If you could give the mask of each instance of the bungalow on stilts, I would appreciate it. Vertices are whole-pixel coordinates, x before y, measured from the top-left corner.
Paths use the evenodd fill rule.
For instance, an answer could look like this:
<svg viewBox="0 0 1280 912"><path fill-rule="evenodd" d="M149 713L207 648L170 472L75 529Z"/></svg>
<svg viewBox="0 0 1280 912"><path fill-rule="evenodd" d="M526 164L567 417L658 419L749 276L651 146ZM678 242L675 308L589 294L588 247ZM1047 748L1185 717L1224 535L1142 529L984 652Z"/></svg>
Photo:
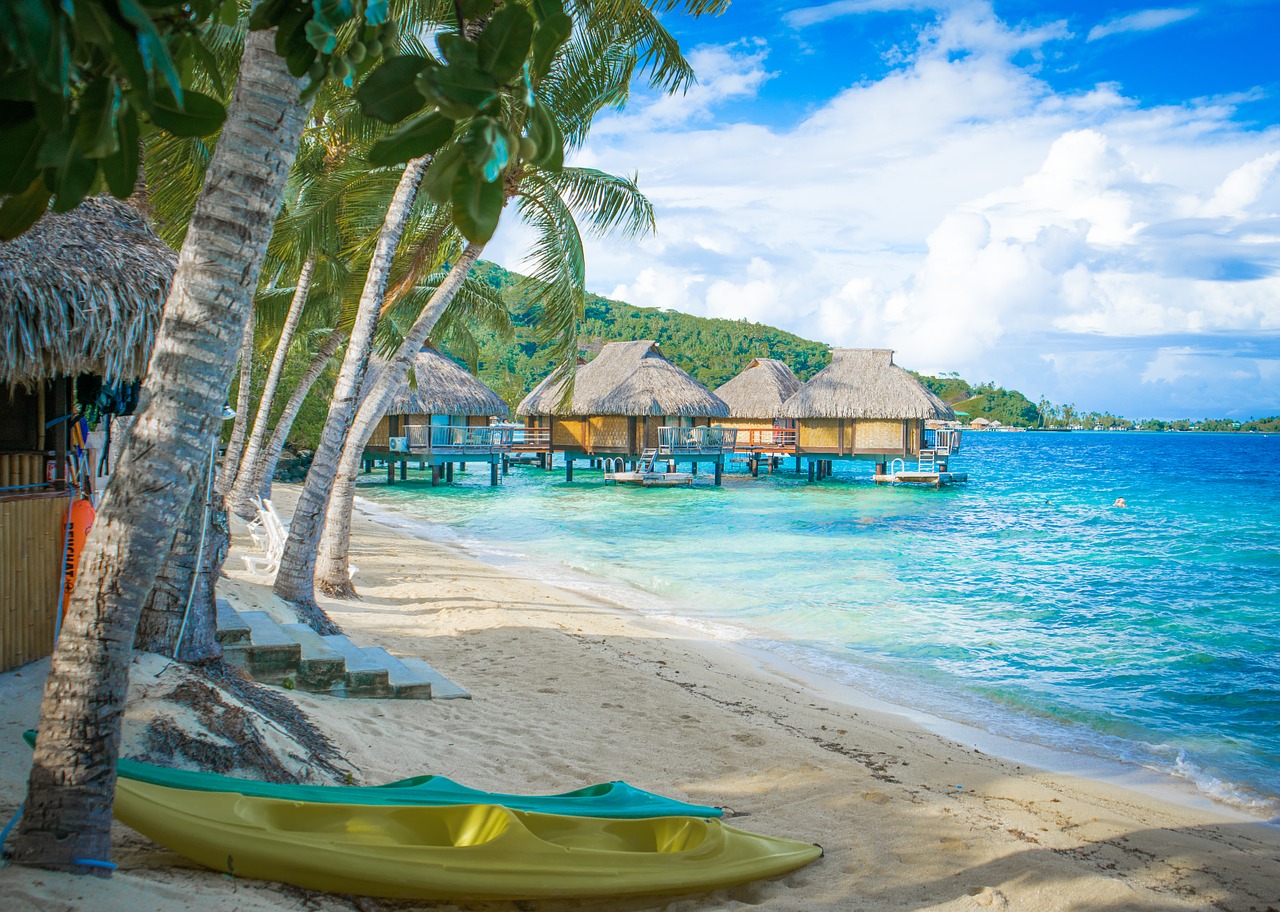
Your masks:
<svg viewBox="0 0 1280 912"><path fill-rule="evenodd" d="M594 360L578 367L567 404L564 378L554 373L543 380L517 407L516 414L526 420L527 427L547 429L549 449L564 453L567 480L572 481L575 461L583 458L602 464L608 476L620 481L636 476L666 476L666 482L655 478L652 483L671 483L678 463L690 464L689 481L700 463L713 463L716 483L720 483L726 457L733 452L735 429L711 426L711 420L728 418L729 406L662 355L655 340L606 343Z"/></svg>
<svg viewBox="0 0 1280 912"><path fill-rule="evenodd" d="M365 472L371 471L375 459L387 462L388 483L394 483L398 463L401 481L406 478L408 462L418 462L421 469L430 466L433 487L442 479L452 483L455 464L464 471L468 462L486 463L490 468L490 484L498 485L500 468L505 474L511 439L511 430L492 426L491 419L507 415L508 405L481 381L451 359L427 346L415 357L412 370L365 446Z"/></svg>
<svg viewBox="0 0 1280 912"><path fill-rule="evenodd" d="M778 465L783 455L793 455L795 446L795 420L782 417L782 405L801 388L802 383L785 363L777 359L757 358L752 360L742 372L716 389L715 394L730 407L730 418L716 420L712 424L737 427L735 451L747 455L752 476L758 476L760 464L763 460L770 472Z"/></svg>
<svg viewBox="0 0 1280 912"><path fill-rule="evenodd" d="M806 458L811 481L831 476L834 461L874 460L877 483L915 483L937 485L966 480L967 474L950 472L948 462L960 446L960 432L952 429L928 427L931 422L954 422L954 411L913 376L893 363L893 351L886 349L834 349L831 364L818 373L783 405L782 415L796 420L797 433L795 455Z"/></svg>

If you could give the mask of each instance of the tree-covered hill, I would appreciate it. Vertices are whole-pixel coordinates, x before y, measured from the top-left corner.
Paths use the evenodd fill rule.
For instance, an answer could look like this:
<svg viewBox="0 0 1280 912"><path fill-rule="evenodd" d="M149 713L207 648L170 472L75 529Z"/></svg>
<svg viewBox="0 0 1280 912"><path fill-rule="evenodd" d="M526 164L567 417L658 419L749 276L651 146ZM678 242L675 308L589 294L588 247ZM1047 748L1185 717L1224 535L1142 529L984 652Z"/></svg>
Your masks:
<svg viewBox="0 0 1280 912"><path fill-rule="evenodd" d="M699 317L668 310L638 307L595 295L586 296L586 323L580 345L587 358L593 357L605 342L655 339L661 347L664 355L712 390L737 374L756 356L783 359L802 380L807 380L830 361L829 347L761 323ZM480 350L478 375L513 407L554 367L547 346L539 343L534 327L536 316L530 304L532 292L528 279L485 261L476 266L476 274L498 290L515 324L515 338L509 342L492 333L476 332Z"/></svg>

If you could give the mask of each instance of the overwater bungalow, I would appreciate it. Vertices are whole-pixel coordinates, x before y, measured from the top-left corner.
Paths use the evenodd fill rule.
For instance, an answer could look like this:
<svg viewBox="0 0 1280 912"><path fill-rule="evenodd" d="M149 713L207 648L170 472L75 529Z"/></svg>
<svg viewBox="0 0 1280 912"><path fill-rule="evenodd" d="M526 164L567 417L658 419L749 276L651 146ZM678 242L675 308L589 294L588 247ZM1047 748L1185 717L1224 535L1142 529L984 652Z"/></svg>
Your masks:
<svg viewBox="0 0 1280 912"><path fill-rule="evenodd" d="M564 453L567 479L572 480L575 459L602 460L607 469L628 463L650 473L660 464L688 463L695 474L700 463L712 463L719 484L726 456L733 450L734 429L711 426L713 420L729 417L729 405L663 356L655 340L607 343L593 360L577 368L570 402L563 404L564 379L553 373L534 388L516 408L527 427L545 431L547 451Z"/></svg>
<svg viewBox="0 0 1280 912"><path fill-rule="evenodd" d="M0 247L0 672L51 653L64 581L63 552L67 519L71 503L90 494L94 472L90 458L70 459L78 384L83 397L96 399L100 385L134 381L144 374L178 256L153 233L142 216L128 204L106 197L89 199L68 214L48 213L24 235Z"/></svg>
<svg viewBox="0 0 1280 912"><path fill-rule="evenodd" d="M388 483L394 483L397 464L404 480L408 461L430 467L433 486L442 479L452 482L455 464L464 468L469 461L489 464L491 484L498 484L499 471L510 448L511 431L492 427L492 419L506 416L509 410L504 400L456 362L427 346L415 358L412 371L371 435L365 449L366 472L370 470L375 459L387 461Z"/></svg>
<svg viewBox="0 0 1280 912"><path fill-rule="evenodd" d="M782 405L801 388L802 383L785 363L777 359L757 358L751 361L743 371L716 389L714 393L730 407L730 418L714 420L713 424L737 427L735 451L748 454L753 475L757 474L760 458L766 458L771 469L779 455L793 453L795 444L795 420L782 416Z"/></svg>
<svg viewBox="0 0 1280 912"><path fill-rule="evenodd" d="M893 363L893 351L888 349L834 349L831 364L818 373L783 405L782 415L796 420L796 456L808 458L810 476L820 479L831 474L833 460L874 460L877 481L914 481L937 484L964 479L948 471L947 460L959 447L959 432L926 427L928 422L955 421L952 409L913 376ZM916 466L907 466L907 459L915 459Z"/></svg>

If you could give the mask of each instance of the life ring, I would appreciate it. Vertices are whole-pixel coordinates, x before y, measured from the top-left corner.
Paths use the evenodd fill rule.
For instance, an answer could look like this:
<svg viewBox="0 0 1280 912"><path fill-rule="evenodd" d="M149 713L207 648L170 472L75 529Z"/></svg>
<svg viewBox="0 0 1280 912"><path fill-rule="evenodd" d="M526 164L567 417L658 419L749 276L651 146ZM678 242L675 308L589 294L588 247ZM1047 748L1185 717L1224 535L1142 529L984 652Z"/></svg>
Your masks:
<svg viewBox="0 0 1280 912"><path fill-rule="evenodd" d="M89 531L97 513L88 499L78 499L73 502L68 511L67 524L68 528L63 607L64 618L74 588L78 567Z"/></svg>

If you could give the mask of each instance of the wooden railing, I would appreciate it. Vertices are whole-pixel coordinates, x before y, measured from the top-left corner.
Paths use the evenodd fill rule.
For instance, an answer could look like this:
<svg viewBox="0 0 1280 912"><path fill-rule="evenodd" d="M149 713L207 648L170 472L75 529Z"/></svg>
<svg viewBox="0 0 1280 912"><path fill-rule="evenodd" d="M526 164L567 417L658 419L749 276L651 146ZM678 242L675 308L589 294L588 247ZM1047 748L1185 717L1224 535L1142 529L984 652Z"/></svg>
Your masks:
<svg viewBox="0 0 1280 912"><path fill-rule="evenodd" d="M778 452L783 451L793 451L796 445L797 435L795 428L749 428L737 430L736 450L740 452L753 451Z"/></svg>
<svg viewBox="0 0 1280 912"><path fill-rule="evenodd" d="M525 450L539 452L544 452L551 449L551 428L523 427L507 429L511 434L509 447L514 450Z"/></svg>
<svg viewBox="0 0 1280 912"><path fill-rule="evenodd" d="M513 428L430 425L411 426L404 429L409 452L460 453L468 454L505 452L511 448Z"/></svg>
<svg viewBox="0 0 1280 912"><path fill-rule="evenodd" d="M718 454L734 452L738 429L729 427L699 427L663 427L659 429L658 456Z"/></svg>

